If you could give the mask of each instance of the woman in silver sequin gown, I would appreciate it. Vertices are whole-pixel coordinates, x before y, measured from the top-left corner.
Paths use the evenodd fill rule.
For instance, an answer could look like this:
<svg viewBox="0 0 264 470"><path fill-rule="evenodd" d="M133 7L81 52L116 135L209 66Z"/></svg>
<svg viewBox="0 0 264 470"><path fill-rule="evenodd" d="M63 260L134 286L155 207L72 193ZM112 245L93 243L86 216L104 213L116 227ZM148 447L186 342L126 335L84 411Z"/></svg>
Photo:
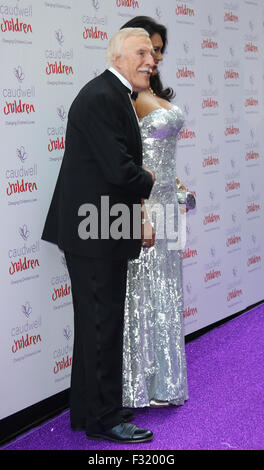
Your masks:
<svg viewBox="0 0 264 470"><path fill-rule="evenodd" d="M168 250L168 238L158 239L156 234L155 244L150 248L143 248L139 258L130 262L128 268L127 296L125 310L123 364L123 406L132 408L152 406L181 405L188 399L183 318L182 262L180 250ZM143 148L143 159L144 165L155 170L156 180L149 200L145 202L145 214L150 214L154 205L175 204L177 209L177 197L175 150L177 135L183 124L183 115L179 107L170 105L169 98L171 89L159 90L161 83L156 69L150 83L155 92L151 89L140 93L136 101L135 106L139 119ZM166 28L145 17L136 17L122 27L142 27L149 32L153 44L156 65L161 60L166 40ZM177 211L176 209L174 222L175 232L177 229Z"/></svg>

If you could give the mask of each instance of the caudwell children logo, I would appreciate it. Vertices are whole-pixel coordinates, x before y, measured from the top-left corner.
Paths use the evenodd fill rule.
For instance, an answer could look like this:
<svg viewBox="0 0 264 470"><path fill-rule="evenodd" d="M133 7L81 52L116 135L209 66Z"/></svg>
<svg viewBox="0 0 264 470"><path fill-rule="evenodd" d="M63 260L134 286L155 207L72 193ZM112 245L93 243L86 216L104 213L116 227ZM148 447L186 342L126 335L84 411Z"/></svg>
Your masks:
<svg viewBox="0 0 264 470"><path fill-rule="evenodd" d="M196 16L196 12L193 4L195 0L186 0L186 2L178 2L176 3L175 14L177 19L176 21L180 23L183 22L186 24L194 24L194 20Z"/></svg>
<svg viewBox="0 0 264 470"><path fill-rule="evenodd" d="M206 26L205 28L201 30L202 39L201 40L201 48L203 56L211 56L215 57L218 56L219 45L218 38L218 30L215 25L215 21L214 17L212 13L208 13L206 19Z"/></svg>
<svg viewBox="0 0 264 470"><path fill-rule="evenodd" d="M221 264L221 260L215 247L211 246L208 253L209 255L209 261L206 265L205 263L204 272L204 283L206 288L212 287L216 285L221 281L222 275Z"/></svg>
<svg viewBox="0 0 264 470"><path fill-rule="evenodd" d="M45 65L45 73L47 77L52 79L60 77L60 78L73 77L74 73L72 62L74 56L72 47L68 49L63 45L67 42L63 32L60 28L54 31L54 38L56 42L57 47L50 48L45 50L44 55L47 61ZM55 81L48 81L48 84L53 84Z"/></svg>
<svg viewBox="0 0 264 470"><path fill-rule="evenodd" d="M35 179L38 173L37 164L34 164L30 166L26 166L25 164L28 158L28 154L26 148L22 145L16 148L16 155L18 160L21 165L19 167L16 165L12 167L5 170L5 177L7 181L7 185L5 190L7 197L13 199L11 196L17 196L33 194L38 190L37 183Z"/></svg>
<svg viewBox="0 0 264 470"><path fill-rule="evenodd" d="M70 370L72 362L72 354L73 348L71 343L73 335L72 329L68 324L63 328L62 335L66 341L66 345L61 346L53 352L54 365L53 366L53 374L57 376L62 372L66 370ZM69 374L66 374L63 378L69 377Z"/></svg>
<svg viewBox="0 0 264 470"><path fill-rule="evenodd" d="M240 16L239 15L239 6L238 2L225 2L224 7L225 8L224 13L224 28L227 30L237 30L239 27Z"/></svg>
<svg viewBox="0 0 264 470"><path fill-rule="evenodd" d="M196 120L195 115L189 104L190 103L185 102L182 106L182 108L184 112L184 126L180 131L178 134L177 138L179 142L179 146L182 147L186 146L188 147L195 146L196 144Z"/></svg>
<svg viewBox="0 0 264 470"><path fill-rule="evenodd" d="M96 45L98 44L98 48L102 47L101 44L107 43L108 39L109 39L107 30L106 29L108 21L107 16L101 16L99 11L101 5L99 0L91 0L92 5L94 9L95 14L91 16L84 14L82 16L82 23L83 27L82 32L82 37L85 41L85 47L97 47Z"/></svg>
<svg viewBox="0 0 264 470"><path fill-rule="evenodd" d="M240 181L240 169L237 161L235 157L231 157L229 160L229 166L227 162L227 169L229 170L225 175L225 190L227 197L239 196L241 186Z"/></svg>
<svg viewBox="0 0 264 470"><path fill-rule="evenodd" d="M250 237L249 235L247 254L247 263L248 272L255 271L256 269L260 269L262 262L262 253L261 246L255 233L251 233Z"/></svg>
<svg viewBox="0 0 264 470"><path fill-rule="evenodd" d="M116 4L116 5L119 9L121 7L133 9L139 9L140 5L140 0L115 0Z"/></svg>
<svg viewBox="0 0 264 470"><path fill-rule="evenodd" d="M247 113L254 113L258 112L259 104L259 84L255 82L257 82L255 74L251 73L250 73L248 77L246 82L245 95L244 106L246 114Z"/></svg>
<svg viewBox="0 0 264 470"><path fill-rule="evenodd" d="M184 316L185 321L188 320L187 324L189 324L191 319L192 319L192 323L196 318L198 313L198 309L197 305L198 297L197 293L192 284L189 280L185 285L184 288L184 297L185 301Z"/></svg>
<svg viewBox="0 0 264 470"><path fill-rule="evenodd" d="M220 210L220 204L219 204L217 195L214 189L210 189L208 193L208 203L204 208L203 210L204 214L203 221L203 225L205 229L205 231L216 230L214 229L219 229L219 224L221 219Z"/></svg>
<svg viewBox="0 0 264 470"><path fill-rule="evenodd" d="M65 273L65 274L56 278L55 277L56 281L51 297L53 302L55 302L58 300L64 299L66 297L71 295L71 286L69 276L67 271L67 267L66 260L64 255L62 255L61 258L61 263L66 272Z"/></svg>
<svg viewBox="0 0 264 470"><path fill-rule="evenodd" d="M246 59L253 60L258 60L259 52L260 52L259 43L259 34L258 34L255 22L251 19L250 20L249 18L247 31L244 36L244 54Z"/></svg>
<svg viewBox="0 0 264 470"><path fill-rule="evenodd" d="M225 128L224 133L226 141L226 143L238 141L240 141L240 122L239 107L237 103L231 102L228 106L226 112L226 116L224 120L225 124Z"/></svg>
<svg viewBox="0 0 264 470"><path fill-rule="evenodd" d="M179 44L180 49L179 52L176 52L176 60L175 58L176 66L176 78L179 86L194 86L195 84L196 75L195 62L194 45L190 44L186 39L183 43Z"/></svg>
<svg viewBox="0 0 264 470"><path fill-rule="evenodd" d="M242 232L241 223L237 214L234 210L229 217L229 222L228 227L226 231L226 239L225 244L227 248L228 252L228 253L241 250L242 238Z"/></svg>
<svg viewBox="0 0 264 470"><path fill-rule="evenodd" d="M240 270L238 266L234 265L233 266L231 270L230 269L229 282L227 286L227 292L226 299L228 307L230 307L241 302L242 301L241 296L243 296L242 284L242 280Z"/></svg>
<svg viewBox="0 0 264 470"><path fill-rule="evenodd" d="M211 72L209 72L206 77L204 86L203 87L201 91L202 96L202 100L201 104L202 110L203 115L215 115L219 114L219 109L220 105L219 100L219 88L217 82L216 84L216 79L215 75Z"/></svg>
<svg viewBox="0 0 264 470"><path fill-rule="evenodd" d="M220 147L216 140L215 136L214 131L211 130L208 134L207 136L208 140L205 140L204 144L201 149L202 155L202 166L204 170L205 173L207 173L219 171L220 161Z"/></svg>
<svg viewBox="0 0 264 470"><path fill-rule="evenodd" d="M255 130L252 127L249 131L248 137L246 141L245 148L245 161L247 162L247 166L258 165L259 163L259 159L261 158L260 151L260 143L257 138Z"/></svg>
<svg viewBox="0 0 264 470"><path fill-rule="evenodd" d="M58 274L52 276L50 283L52 288L51 292L50 297L54 306L54 311L68 306L72 304L71 289L71 284L70 279L67 268L66 259L63 253L60 257L60 262L62 267L62 271Z"/></svg>
<svg viewBox="0 0 264 470"><path fill-rule="evenodd" d="M3 112L4 116L8 116L25 115L23 116L31 115L35 113L35 105L31 102L35 97L35 85L28 86L24 83L25 77L25 73L23 67L19 64L13 68L13 77L15 77L15 86L8 86L2 89L2 95L4 99ZM10 70L11 77L12 75Z"/></svg>
<svg viewBox="0 0 264 470"><path fill-rule="evenodd" d="M21 36L31 36L33 32L32 21L33 12L32 5L27 6L23 7L22 5L17 2L16 6L5 4L0 5L0 13L3 15L1 20L0 27L2 33L9 33L14 34L18 33L20 37Z"/></svg>
<svg viewBox="0 0 264 470"><path fill-rule="evenodd" d="M38 271L40 265L38 256L40 251L40 244L38 240L32 243L30 239L30 232L27 225L23 224L22 226L18 227L18 234L21 236L16 246L14 246L8 250L8 257L10 262L9 269L9 274L12 278L16 274L20 274L24 272L30 273L36 270ZM24 243L22 245L20 242L21 238Z"/></svg>
<svg viewBox="0 0 264 470"><path fill-rule="evenodd" d="M237 52L233 45L229 45L226 50L226 58L224 61L224 74L225 86L239 86L240 78L240 63L238 58L237 57Z"/></svg>
<svg viewBox="0 0 264 470"><path fill-rule="evenodd" d="M64 105L58 105L55 112L59 120L59 125L52 125L47 128L47 134L49 138L49 142L47 147L50 154L56 153L56 151L65 150L65 140L66 126L66 122L67 114ZM54 158L50 158L50 160L54 160ZM58 158L61 159L62 157Z"/></svg>
<svg viewBox="0 0 264 470"><path fill-rule="evenodd" d="M261 205L261 196L259 192L256 184L255 181L251 181L248 185L248 193L245 211L249 221L250 220L260 217Z"/></svg>
<svg viewBox="0 0 264 470"><path fill-rule="evenodd" d="M39 346L42 341L41 335L39 331L42 323L42 319L40 315L37 319L32 318L33 309L29 301L25 301L21 306L21 312L23 316L23 320L20 320L20 322L11 328L11 338L12 342L11 347L12 354L17 355L17 353L23 353L23 360L27 355L31 356L40 352Z"/></svg>

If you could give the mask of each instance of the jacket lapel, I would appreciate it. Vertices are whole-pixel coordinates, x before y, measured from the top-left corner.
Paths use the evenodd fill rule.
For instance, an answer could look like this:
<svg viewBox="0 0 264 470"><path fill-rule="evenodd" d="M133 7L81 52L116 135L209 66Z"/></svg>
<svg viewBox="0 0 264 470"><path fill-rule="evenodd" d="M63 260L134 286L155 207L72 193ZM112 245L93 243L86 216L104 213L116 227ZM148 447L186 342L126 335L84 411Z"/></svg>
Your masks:
<svg viewBox="0 0 264 470"><path fill-rule="evenodd" d="M127 110L128 110L131 123L131 125L136 135L136 146L138 147L137 152L140 156L140 160L142 160L142 144L140 131L137 118L129 95L130 91L115 75L108 70L105 70L102 75L108 80L109 80L114 87L122 96L125 105Z"/></svg>
<svg viewBox="0 0 264 470"><path fill-rule="evenodd" d="M138 145L139 147L140 155L142 155L142 144L140 131L135 109L134 110L133 105L129 95L127 95L127 98L130 110L130 114L132 122L132 124L136 132Z"/></svg>

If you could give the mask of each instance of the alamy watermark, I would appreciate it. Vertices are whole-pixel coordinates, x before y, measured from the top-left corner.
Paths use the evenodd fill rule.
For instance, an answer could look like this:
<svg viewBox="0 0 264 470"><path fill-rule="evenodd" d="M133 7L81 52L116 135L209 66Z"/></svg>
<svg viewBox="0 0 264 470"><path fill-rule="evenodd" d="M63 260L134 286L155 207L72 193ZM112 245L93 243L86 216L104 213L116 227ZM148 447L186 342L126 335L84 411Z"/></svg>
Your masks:
<svg viewBox="0 0 264 470"><path fill-rule="evenodd" d="M142 208L141 204L133 204L132 208L123 203L116 203L110 207L109 200L109 196L101 196L100 211L93 203L84 203L79 207L78 214L80 217L84 217L78 225L78 235L82 240L95 239L100 239L104 240L111 239L117 240L124 239L142 239L141 217L142 213ZM168 250L180 250L184 249L186 242L186 215L185 204L163 204L157 203L152 205L147 204L148 219L153 225L155 232L155 240L166 240Z"/></svg>

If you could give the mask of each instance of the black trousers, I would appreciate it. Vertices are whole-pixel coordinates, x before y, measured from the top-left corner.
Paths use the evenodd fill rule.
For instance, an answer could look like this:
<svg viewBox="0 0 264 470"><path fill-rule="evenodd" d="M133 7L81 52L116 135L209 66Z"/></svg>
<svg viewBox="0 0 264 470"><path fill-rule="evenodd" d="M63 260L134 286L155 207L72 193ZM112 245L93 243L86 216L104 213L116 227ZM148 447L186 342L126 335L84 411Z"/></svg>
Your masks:
<svg viewBox="0 0 264 470"><path fill-rule="evenodd" d="M72 427L85 427L88 432L97 432L109 429L122 421L119 412L122 406L122 376L124 307L126 291L127 267L127 260L117 260L95 259L65 253L68 270L71 279L74 314L74 341L70 397L70 413Z"/></svg>

